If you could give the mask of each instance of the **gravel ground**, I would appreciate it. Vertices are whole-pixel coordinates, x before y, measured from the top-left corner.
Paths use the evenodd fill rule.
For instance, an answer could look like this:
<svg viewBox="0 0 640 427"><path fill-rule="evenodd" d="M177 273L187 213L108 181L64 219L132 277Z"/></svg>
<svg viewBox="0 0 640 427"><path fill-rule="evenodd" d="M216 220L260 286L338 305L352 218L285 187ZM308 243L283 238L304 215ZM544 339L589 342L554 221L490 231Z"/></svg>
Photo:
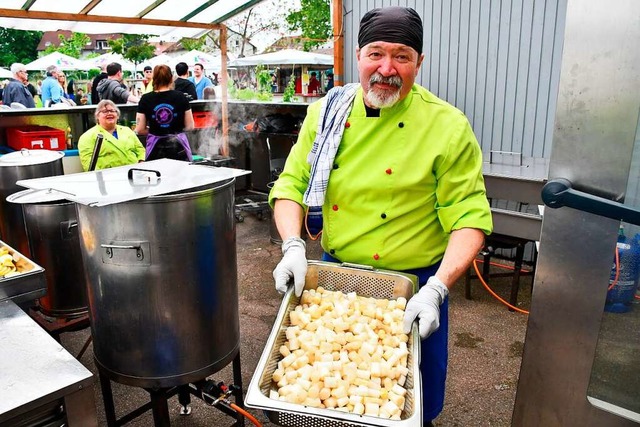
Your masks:
<svg viewBox="0 0 640 427"><path fill-rule="evenodd" d="M435 421L436 426L510 426L527 320L527 316L509 311L486 292L477 280L472 281L474 300L464 299L464 283L462 279L452 290L450 298L450 350L445 409ZM281 299L274 289L271 271L280 259L280 248L269 241L269 220L259 221L254 215L245 215L245 221L237 224L238 281L239 287L239 310L241 329L241 357L243 389L247 388L275 319ZM180 415L178 400L174 397L168 402L172 426L231 426L234 420L197 399L193 399L191 416ZM148 402L148 394L143 389L112 383L117 418ZM62 343L72 354L77 355L90 334L89 329L62 334ZM528 307L531 292L531 276L522 277L520 295L523 307ZM103 403L99 384L96 378L95 397L100 426L106 426ZM208 378L229 384L234 382L230 365ZM492 282L494 289L503 295L508 295L509 279L500 278ZM79 361L96 374L91 345ZM126 425L139 426L152 426L154 421L148 412ZM318 242L308 242L308 255L309 259L318 259L321 252ZM270 424L260 411L250 410L263 423Z"/></svg>

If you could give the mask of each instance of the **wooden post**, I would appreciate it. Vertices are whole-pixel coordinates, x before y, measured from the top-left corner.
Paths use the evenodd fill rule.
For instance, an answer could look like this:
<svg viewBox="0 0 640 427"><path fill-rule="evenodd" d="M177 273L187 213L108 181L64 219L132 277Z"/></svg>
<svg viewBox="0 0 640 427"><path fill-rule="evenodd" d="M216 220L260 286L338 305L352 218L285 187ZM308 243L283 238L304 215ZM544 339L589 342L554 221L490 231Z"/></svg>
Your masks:
<svg viewBox="0 0 640 427"><path fill-rule="evenodd" d="M222 118L222 141L221 154L224 156L229 156L229 141L228 104L227 105L228 98L227 83L228 79L227 72L227 26L222 25L220 29L220 37L221 59L222 62L221 67L221 78L220 82L222 91L222 106L221 110Z"/></svg>
<svg viewBox="0 0 640 427"><path fill-rule="evenodd" d="M332 0L332 7L333 32L334 46L334 86L340 86L344 85L344 42L343 19L343 0Z"/></svg>

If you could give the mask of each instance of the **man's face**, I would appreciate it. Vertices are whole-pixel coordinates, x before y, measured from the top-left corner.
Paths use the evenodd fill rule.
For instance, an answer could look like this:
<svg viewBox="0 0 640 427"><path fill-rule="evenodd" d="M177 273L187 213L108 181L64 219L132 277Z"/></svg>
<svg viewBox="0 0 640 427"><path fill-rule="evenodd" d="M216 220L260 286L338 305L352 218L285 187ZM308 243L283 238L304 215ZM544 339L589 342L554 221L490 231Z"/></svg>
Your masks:
<svg viewBox="0 0 640 427"><path fill-rule="evenodd" d="M27 70L21 70L16 73L16 79L22 82L23 83L27 83L28 79L28 77Z"/></svg>
<svg viewBox="0 0 640 427"><path fill-rule="evenodd" d="M145 79L149 80L151 79L153 74L152 70L144 70L144 73Z"/></svg>
<svg viewBox="0 0 640 427"><path fill-rule="evenodd" d="M374 42L356 49L360 82L364 92L365 105L374 108L381 108L388 107L405 98L409 93L417 75L422 62L424 58L423 54L419 54L412 48L400 43Z"/></svg>
<svg viewBox="0 0 640 427"><path fill-rule="evenodd" d="M202 67L198 66L195 66L194 69L194 75L199 78L200 77L202 76L203 72L203 71Z"/></svg>

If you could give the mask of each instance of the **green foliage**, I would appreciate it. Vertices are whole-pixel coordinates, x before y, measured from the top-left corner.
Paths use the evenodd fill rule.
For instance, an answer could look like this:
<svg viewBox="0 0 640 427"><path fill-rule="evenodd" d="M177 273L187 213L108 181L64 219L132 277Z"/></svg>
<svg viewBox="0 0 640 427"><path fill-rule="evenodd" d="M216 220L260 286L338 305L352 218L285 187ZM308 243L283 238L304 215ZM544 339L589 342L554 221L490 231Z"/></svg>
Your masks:
<svg viewBox="0 0 640 427"><path fill-rule="evenodd" d="M259 100L266 101L273 99L273 94L271 90L271 73L264 66L260 65L255 69L256 74L258 89L258 93L257 97Z"/></svg>
<svg viewBox="0 0 640 427"><path fill-rule="evenodd" d="M250 88L246 88L244 89L238 89L236 93L236 95L237 99L242 100L252 100L257 98L257 92Z"/></svg>
<svg viewBox="0 0 640 427"><path fill-rule="evenodd" d="M199 38L182 38L180 41L181 46L188 51L195 50L202 50L205 45L206 41L206 35Z"/></svg>
<svg viewBox="0 0 640 427"><path fill-rule="evenodd" d="M12 64L18 62L26 64L38 58L37 47L43 33L39 31L24 31L0 27L0 66L8 67Z"/></svg>
<svg viewBox="0 0 640 427"><path fill-rule="evenodd" d="M58 35L60 42L59 46L50 45L45 49L44 54L50 54L56 51L74 58L80 58L83 48L90 42L90 38L86 34L73 32L68 38L61 34Z"/></svg>
<svg viewBox="0 0 640 427"><path fill-rule="evenodd" d="M296 75L292 74L286 87L283 94L283 101L286 102L292 102L295 94L295 76Z"/></svg>
<svg viewBox="0 0 640 427"><path fill-rule="evenodd" d="M332 31L330 13L330 0L300 0L301 9L293 12L288 15L286 20L289 25L289 30L293 31L302 30L302 39L308 39L304 41L304 50L308 51L314 47L322 45L332 37Z"/></svg>
<svg viewBox="0 0 640 427"><path fill-rule="evenodd" d="M108 41L110 47L113 53L121 54L125 58L137 64L153 57L155 48L147 42L151 35L124 34L120 39L113 39Z"/></svg>

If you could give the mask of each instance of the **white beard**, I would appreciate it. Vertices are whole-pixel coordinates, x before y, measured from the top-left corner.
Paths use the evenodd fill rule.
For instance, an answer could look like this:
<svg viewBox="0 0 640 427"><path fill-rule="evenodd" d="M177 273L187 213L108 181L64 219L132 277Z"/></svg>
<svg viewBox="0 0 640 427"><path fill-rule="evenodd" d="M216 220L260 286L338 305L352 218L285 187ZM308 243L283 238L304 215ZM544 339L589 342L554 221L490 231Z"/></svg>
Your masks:
<svg viewBox="0 0 640 427"><path fill-rule="evenodd" d="M400 88L390 93L386 91L378 91L371 89L366 93L365 98L368 104L373 108L380 109L390 107L397 103L400 97Z"/></svg>

